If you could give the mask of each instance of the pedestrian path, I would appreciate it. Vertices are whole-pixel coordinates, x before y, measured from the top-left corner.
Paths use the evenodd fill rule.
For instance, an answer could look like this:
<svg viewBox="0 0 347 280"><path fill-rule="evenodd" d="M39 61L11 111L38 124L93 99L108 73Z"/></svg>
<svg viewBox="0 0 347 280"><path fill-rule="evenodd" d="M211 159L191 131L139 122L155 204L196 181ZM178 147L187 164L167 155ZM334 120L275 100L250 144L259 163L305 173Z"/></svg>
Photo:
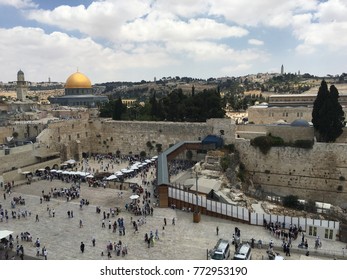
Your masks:
<svg viewBox="0 0 347 280"><path fill-rule="evenodd" d="M146 216L146 223L140 226L138 233L134 233L131 222L140 218L125 210L125 204L129 202L131 190L123 190L122 198L118 194L121 190L106 188L96 188L90 187L84 182L81 186L81 197L89 200L91 204L81 207L78 199L67 202L63 197L40 203L40 197L43 190L47 194L51 189L63 187L67 184L57 180L51 181L38 181L31 184L15 187L14 192L5 201L1 196L0 201L2 207L9 210L26 210L31 212L31 216L19 220L10 218L8 222L0 222L0 229L12 230L14 238L22 232L29 231L33 239L40 238L42 246L47 247L49 260L96 260L107 259L106 246L109 242L116 242L120 240L128 246L128 254L123 257L119 257L112 253L112 259L120 258L134 260L154 259L159 260L180 260L184 259L197 260L203 260L207 258L207 251L213 248L219 238L231 240L235 227L241 229L241 238L245 241L250 241L252 237L257 240L262 240L264 245L262 248L255 248L253 252L253 259L266 259L267 244L273 239L276 251L281 253L281 240L274 238L265 228L202 215L201 223L193 223L193 214L182 210L167 208L154 208L153 216ZM340 242L323 240L323 247L317 250L309 248L311 258L327 259L342 258L346 244ZM119 217L124 217L126 234L121 236L117 232L102 227L103 211L109 212L109 208L119 207L121 211L119 215L111 218L112 223ZM301 240L295 240L292 245L292 256L287 259L305 259L306 250L298 250L297 246ZM144 234L159 231L159 240L155 241L154 246L149 248L144 240ZM18 240L24 247L26 256L36 257L36 250L32 243ZM10 208L10 198L21 196L26 200L25 205L17 205L15 209ZM49 215L48 209L55 209L55 218ZM85 252L81 254L80 247L82 241L85 245ZM68 218L67 211L73 211L74 218ZM314 243L314 238L306 236L310 245ZM96 245L92 247L92 238L96 238ZM96 212L97 205L102 209L100 214ZM39 215L39 222L35 222L35 215ZM79 220L83 220L83 228L79 226ZM165 217L167 221L167 226L163 228ZM218 236L216 232L217 225L219 230ZM175 217L175 225L171 224Z"/></svg>

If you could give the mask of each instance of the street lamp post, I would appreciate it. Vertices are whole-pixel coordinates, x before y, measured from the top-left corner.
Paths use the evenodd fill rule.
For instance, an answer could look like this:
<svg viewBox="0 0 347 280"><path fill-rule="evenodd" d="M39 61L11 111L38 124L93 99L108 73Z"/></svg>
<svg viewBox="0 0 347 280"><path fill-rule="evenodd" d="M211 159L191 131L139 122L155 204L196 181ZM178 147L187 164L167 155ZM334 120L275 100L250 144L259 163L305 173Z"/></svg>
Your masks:
<svg viewBox="0 0 347 280"><path fill-rule="evenodd" d="M196 202L195 209L193 213L193 222L195 223L199 223L201 219L201 214L199 210L198 199L198 172L201 164L197 163L194 168L195 173L196 185Z"/></svg>
<svg viewBox="0 0 347 280"><path fill-rule="evenodd" d="M199 212L198 199L198 174L196 171L196 199L195 212Z"/></svg>

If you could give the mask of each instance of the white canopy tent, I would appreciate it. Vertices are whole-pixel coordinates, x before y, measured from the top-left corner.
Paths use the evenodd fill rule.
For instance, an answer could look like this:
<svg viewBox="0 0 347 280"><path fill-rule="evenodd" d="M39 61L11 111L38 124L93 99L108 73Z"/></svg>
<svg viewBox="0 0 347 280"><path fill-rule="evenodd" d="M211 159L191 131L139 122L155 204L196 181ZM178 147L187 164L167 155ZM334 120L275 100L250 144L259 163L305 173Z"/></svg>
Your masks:
<svg viewBox="0 0 347 280"><path fill-rule="evenodd" d="M110 176L106 178L106 180L111 181L117 179L117 176L113 174L111 175Z"/></svg>
<svg viewBox="0 0 347 280"><path fill-rule="evenodd" d="M1 230L0 233L0 239L6 238L11 234L14 232L7 230Z"/></svg>
<svg viewBox="0 0 347 280"><path fill-rule="evenodd" d="M64 163L69 164L76 164L76 160L72 159L68 160Z"/></svg>

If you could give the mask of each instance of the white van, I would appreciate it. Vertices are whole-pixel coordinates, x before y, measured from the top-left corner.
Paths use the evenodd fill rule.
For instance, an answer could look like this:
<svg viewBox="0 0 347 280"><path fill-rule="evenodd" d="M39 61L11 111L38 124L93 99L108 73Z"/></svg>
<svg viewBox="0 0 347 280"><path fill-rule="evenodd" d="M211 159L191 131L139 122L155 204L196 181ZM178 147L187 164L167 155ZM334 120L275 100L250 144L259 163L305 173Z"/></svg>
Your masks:
<svg viewBox="0 0 347 280"><path fill-rule="evenodd" d="M242 244L235 252L233 260L251 260L252 254L251 250L251 246L247 243L246 244Z"/></svg>
<svg viewBox="0 0 347 280"><path fill-rule="evenodd" d="M214 260L225 260L229 258L230 256L230 244L228 240L220 239L219 239L216 245L212 251L211 254L211 259Z"/></svg>

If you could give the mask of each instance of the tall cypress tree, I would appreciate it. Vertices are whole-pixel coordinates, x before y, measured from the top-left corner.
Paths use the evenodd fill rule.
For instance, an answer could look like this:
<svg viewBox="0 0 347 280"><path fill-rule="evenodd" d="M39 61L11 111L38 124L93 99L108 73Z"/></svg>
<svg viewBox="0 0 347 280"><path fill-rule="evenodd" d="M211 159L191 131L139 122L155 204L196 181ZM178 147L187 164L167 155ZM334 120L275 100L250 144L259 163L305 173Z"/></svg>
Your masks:
<svg viewBox="0 0 347 280"><path fill-rule="evenodd" d="M339 95L338 91L336 87L332 85L329 92L327 84L325 80L323 80L319 89L316 100L314 101L314 105L312 113L312 121L315 131L316 136L318 141L323 142L334 142L342 134L343 130L342 128L345 126L345 121L344 112L338 100Z"/></svg>

